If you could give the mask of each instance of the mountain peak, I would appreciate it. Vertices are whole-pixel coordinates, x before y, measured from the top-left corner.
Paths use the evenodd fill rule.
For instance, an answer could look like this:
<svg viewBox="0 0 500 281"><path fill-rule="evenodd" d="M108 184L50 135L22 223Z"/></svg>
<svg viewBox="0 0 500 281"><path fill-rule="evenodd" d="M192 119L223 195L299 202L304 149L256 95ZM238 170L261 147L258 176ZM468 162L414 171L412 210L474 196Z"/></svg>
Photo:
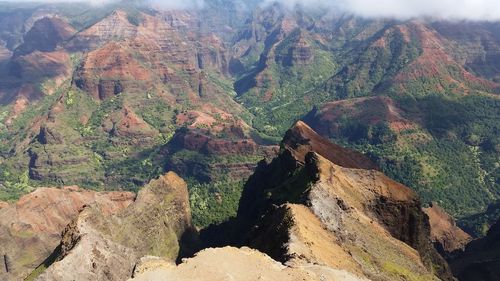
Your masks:
<svg viewBox="0 0 500 281"><path fill-rule="evenodd" d="M353 150L342 147L333 143L317 134L312 128L302 121L297 121L293 127L286 132L282 144L283 148L288 148L299 162L304 163L306 154L311 151L313 151L324 157L333 163L347 168L368 169L378 170L378 167L367 157L360 153Z"/></svg>

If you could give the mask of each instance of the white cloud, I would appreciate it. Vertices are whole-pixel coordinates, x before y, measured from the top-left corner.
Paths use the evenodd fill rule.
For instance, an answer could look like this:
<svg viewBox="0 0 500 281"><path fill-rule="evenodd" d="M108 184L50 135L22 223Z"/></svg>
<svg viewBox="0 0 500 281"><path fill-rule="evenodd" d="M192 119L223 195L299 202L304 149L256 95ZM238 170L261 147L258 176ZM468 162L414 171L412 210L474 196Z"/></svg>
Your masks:
<svg viewBox="0 0 500 281"><path fill-rule="evenodd" d="M500 0L279 0L277 1L290 7L300 4L306 6L323 7L334 8L349 12L366 17L387 17L403 19L418 17L432 17L445 19L486 20L500 20ZM264 0L268 3L274 2L274 0Z"/></svg>
<svg viewBox="0 0 500 281"><path fill-rule="evenodd" d="M157 7L167 9L184 9L202 7L205 0L144 0L144 2L148 2ZM25 2L56 3L87 3L96 6L100 6L115 2L119 2L121 0L0 0L0 2L4 1L11 2Z"/></svg>
<svg viewBox="0 0 500 281"><path fill-rule="evenodd" d="M362 16L374 18L379 17L387 17L403 19L418 17L432 17L446 19L487 20L493 21L500 20L500 0L260 0L266 3L279 2L287 6L292 7L299 4L309 7L314 7L329 8L352 13ZM206 0L146 0L153 3L157 6L168 9L186 9L196 7L201 7ZM6 1L25 2L29 1L50 2L86 2L95 5L100 5L119 0L12 0Z"/></svg>
<svg viewBox="0 0 500 281"><path fill-rule="evenodd" d="M163 8L166 9L182 9L195 8L199 8L203 6L204 4L204 0L148 0L150 3L157 7Z"/></svg>

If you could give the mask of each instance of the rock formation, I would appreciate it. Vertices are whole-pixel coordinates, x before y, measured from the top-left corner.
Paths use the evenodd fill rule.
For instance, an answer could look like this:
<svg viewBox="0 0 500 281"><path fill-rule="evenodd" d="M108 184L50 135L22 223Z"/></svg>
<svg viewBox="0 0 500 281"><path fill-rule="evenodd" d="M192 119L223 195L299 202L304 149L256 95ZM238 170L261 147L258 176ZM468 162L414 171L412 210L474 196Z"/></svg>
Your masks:
<svg viewBox="0 0 500 281"><path fill-rule="evenodd" d="M429 280L453 280L446 263L433 248L430 239L430 227L426 215L421 211L418 197L414 191L390 179L374 169L374 164L361 154L334 145L319 136L302 122L298 122L285 136L280 155L269 164L261 163L246 185L240 204L237 221L246 226L240 234L248 233L242 242L263 251L279 261L292 264L322 264L338 269L347 269L359 276L377 280L411 280L418 278Z"/></svg>
<svg viewBox="0 0 500 281"><path fill-rule="evenodd" d="M343 281L357 281L366 280L355 276L343 270L333 270L327 267L319 265L312 265L301 267L287 267L273 260L268 256L258 251L250 249L245 247L240 249L229 247L215 249L211 248L199 252L196 257L184 260L183 263L177 266L169 264L157 264L129 281L159 281L176 280L180 281L197 280L211 281L228 280L248 281L263 280L318 281L322 280Z"/></svg>
<svg viewBox="0 0 500 281"><path fill-rule="evenodd" d="M429 208L424 208L423 210L429 218L431 229L431 239L438 250L442 253L450 253L456 250L463 250L468 243L472 240L472 237L457 226L455 220L440 207L434 201Z"/></svg>
<svg viewBox="0 0 500 281"><path fill-rule="evenodd" d="M152 181L139 192L136 200L129 207L118 213L110 216L105 215L95 206L90 206L84 209L77 218L66 227L60 244L54 253L54 262L35 280L71 280L76 278L80 280L125 280L131 276L135 265L142 256L153 255L161 257L173 263L181 253L181 241L192 233L191 217L186 183L174 173L170 172L158 179Z"/></svg>
<svg viewBox="0 0 500 281"><path fill-rule="evenodd" d="M61 232L70 221L77 217L79 211L86 205L95 204L97 210L104 214L113 214L127 207L134 200L135 194L128 192L97 192L85 190L81 190L77 187L67 187L62 189L50 188L41 188L23 197L16 203L9 204L4 202L0 203L0 255L5 262L5 266L0 266L0 280L19 280L25 277L45 260L57 246L61 238Z"/></svg>

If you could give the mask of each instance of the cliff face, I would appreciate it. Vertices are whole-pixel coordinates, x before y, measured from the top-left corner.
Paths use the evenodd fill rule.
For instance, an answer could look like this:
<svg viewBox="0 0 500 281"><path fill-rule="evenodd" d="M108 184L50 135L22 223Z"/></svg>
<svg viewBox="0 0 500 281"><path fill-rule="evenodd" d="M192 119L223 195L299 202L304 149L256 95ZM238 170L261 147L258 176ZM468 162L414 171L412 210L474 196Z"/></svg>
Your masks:
<svg viewBox="0 0 500 281"><path fill-rule="evenodd" d="M244 242L271 255L275 259L291 263L320 263L339 269L348 268L359 275L375 280L411 280L415 278L453 280L446 263L433 248L430 239L430 227L426 215L421 211L418 196L410 189L393 181L378 171L369 168L375 165L358 153L339 148L320 137L305 124L299 121L286 135L281 154L269 164L261 164L247 183L241 200L237 220L249 227L246 231L251 231Z"/></svg>
<svg viewBox="0 0 500 281"><path fill-rule="evenodd" d="M25 277L34 269L44 261L57 246L61 238L61 232L70 221L77 217L81 209L86 205L95 204L98 211L104 214L113 214L127 207L134 200L135 194L127 192L115 192L103 193L81 190L76 187L67 187L62 189L48 188L41 188L23 197L16 203L8 204L4 202L0 210L0 253L3 263L0 272L0 280L19 280Z"/></svg>
<svg viewBox="0 0 500 281"><path fill-rule="evenodd" d="M436 248L444 254L447 253L451 253L457 250L463 250L468 243L472 240L472 237L457 226L455 220L440 207L436 203L432 203L429 208L424 208L423 210L429 218L431 229L431 241L435 244Z"/></svg>
<svg viewBox="0 0 500 281"><path fill-rule="evenodd" d="M105 215L94 206L90 206L84 209L77 218L66 227L60 244L54 253L52 262L49 266L36 280L68 280L76 278L80 280L125 280L131 276L135 265L139 258L145 255L153 255L161 257L173 263L181 252L180 243L192 230L187 188L185 182L175 174L170 172L156 180L152 181L140 191L135 201L127 208L113 215ZM40 273L35 271L33 277Z"/></svg>
<svg viewBox="0 0 500 281"><path fill-rule="evenodd" d="M500 222L496 222L490 229L486 237L472 241L466 246L465 251L461 253L457 256L449 260L450 265L456 277L461 281L491 281L498 280L498 276L500 276Z"/></svg>

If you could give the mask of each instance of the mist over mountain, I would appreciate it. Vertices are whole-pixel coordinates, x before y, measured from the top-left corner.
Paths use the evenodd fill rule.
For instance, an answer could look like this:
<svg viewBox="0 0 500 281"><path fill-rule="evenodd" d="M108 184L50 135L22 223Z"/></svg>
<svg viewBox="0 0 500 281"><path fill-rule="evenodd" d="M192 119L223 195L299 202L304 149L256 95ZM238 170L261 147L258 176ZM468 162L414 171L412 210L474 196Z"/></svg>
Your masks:
<svg viewBox="0 0 500 281"><path fill-rule="evenodd" d="M335 0L331 1L323 0L259 0L260 4L264 6L275 3L279 3L289 8L292 8L298 5L309 8L325 8L354 14L359 16L371 18L394 18L399 19L422 18L431 18L445 20L495 21L500 19L500 2L493 0L445 0L441 1L425 0L382 0L375 3L370 0ZM202 7L207 0L146 0L152 5L166 9L190 9ZM25 0L12 2L67 3L71 2L78 3L88 3L96 6L119 2L118 0L42 0L36 1Z"/></svg>

